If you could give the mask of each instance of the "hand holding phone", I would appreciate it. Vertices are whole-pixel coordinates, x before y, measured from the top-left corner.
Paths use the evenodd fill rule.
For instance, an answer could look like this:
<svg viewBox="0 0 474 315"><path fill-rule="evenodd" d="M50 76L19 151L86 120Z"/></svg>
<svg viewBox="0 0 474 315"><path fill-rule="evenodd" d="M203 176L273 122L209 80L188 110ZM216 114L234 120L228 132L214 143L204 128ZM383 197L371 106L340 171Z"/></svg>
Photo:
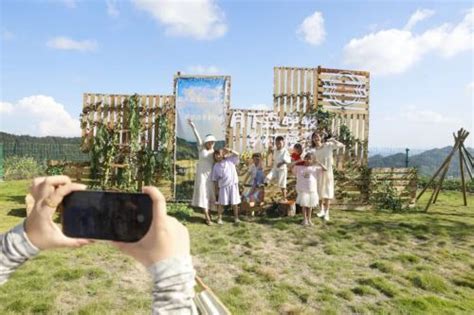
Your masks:
<svg viewBox="0 0 474 315"><path fill-rule="evenodd" d="M90 240L79 238L70 238L64 235L58 225L53 221L53 217L56 211L57 207L65 196L73 191L78 191L85 190L87 186L75 183L72 183L69 177L61 175L62 176L39 177L34 179L30 188L30 192L34 200L34 205L30 214L25 221L25 232L30 242L36 247L41 250L65 247L79 247L90 243Z"/></svg>
<svg viewBox="0 0 474 315"><path fill-rule="evenodd" d="M155 187L143 187L143 193L148 195L151 199L153 204L153 219L149 231L140 241L133 243L114 242L114 245L118 247L121 251L131 256L148 268L155 263L173 257L181 257L190 255L190 240L188 230L175 218L167 215L166 204L165 198L159 190Z"/></svg>

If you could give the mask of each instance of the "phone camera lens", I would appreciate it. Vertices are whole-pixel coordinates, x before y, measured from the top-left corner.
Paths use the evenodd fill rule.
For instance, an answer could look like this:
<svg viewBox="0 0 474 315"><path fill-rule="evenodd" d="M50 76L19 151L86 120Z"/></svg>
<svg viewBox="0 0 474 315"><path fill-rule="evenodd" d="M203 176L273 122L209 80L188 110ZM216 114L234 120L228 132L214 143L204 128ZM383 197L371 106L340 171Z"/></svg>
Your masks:
<svg viewBox="0 0 474 315"><path fill-rule="evenodd" d="M145 215L140 214L138 215L137 216L137 220L139 223L143 223L145 219L144 216Z"/></svg>

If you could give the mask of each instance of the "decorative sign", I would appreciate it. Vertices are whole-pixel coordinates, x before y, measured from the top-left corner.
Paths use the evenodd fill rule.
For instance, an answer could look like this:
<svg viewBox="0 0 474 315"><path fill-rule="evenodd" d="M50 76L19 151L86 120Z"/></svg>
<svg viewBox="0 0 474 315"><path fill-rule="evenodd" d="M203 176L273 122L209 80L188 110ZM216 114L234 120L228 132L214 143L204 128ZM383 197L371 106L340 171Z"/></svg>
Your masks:
<svg viewBox="0 0 474 315"><path fill-rule="evenodd" d="M367 103L368 92L367 79L366 77L347 72L333 73L323 73L325 72L319 74L320 82L322 85L321 97L323 102L326 102L333 106L344 108L351 106L355 106L362 105Z"/></svg>
<svg viewBox="0 0 474 315"><path fill-rule="evenodd" d="M222 146L225 139L225 119L227 111L229 107L230 93L230 77L226 76L205 76L179 75L175 78L176 114L176 140L177 140L175 161L176 165L175 183L174 192L175 200L189 200L192 198L198 153L197 140L187 120L191 119L194 123L203 141L206 135L211 134L216 138L218 142L216 146Z"/></svg>
<svg viewBox="0 0 474 315"><path fill-rule="evenodd" d="M309 116L296 113L288 114L282 118L278 114L273 111L251 111L232 109L229 124L234 131L239 125L241 130L245 128L249 134L246 135L239 131L233 133L231 140L232 144L241 140L236 137L243 137L242 148L253 151L260 151L268 147L275 137L280 136L284 136L287 147L291 147L297 143L304 144L310 137L312 132L316 129L317 125L316 119Z"/></svg>

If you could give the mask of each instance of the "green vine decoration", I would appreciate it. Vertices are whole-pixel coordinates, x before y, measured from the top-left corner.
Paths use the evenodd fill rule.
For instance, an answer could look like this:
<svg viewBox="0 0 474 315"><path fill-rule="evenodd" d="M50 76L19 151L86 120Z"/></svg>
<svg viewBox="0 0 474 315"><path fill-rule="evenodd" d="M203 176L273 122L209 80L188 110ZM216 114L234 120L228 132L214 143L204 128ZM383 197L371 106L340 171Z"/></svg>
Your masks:
<svg viewBox="0 0 474 315"><path fill-rule="evenodd" d="M157 184L159 178L168 179L172 177L172 133L171 126L173 108L168 106L161 108L153 123L145 121L146 115L156 114L156 108L144 108L140 106L140 95L134 94L126 99L120 106L112 106L99 102L86 105L81 116L81 128L85 131L82 141L81 148L86 152L90 152L92 187L103 189L119 189L125 191L137 191L141 189L142 184L149 185ZM106 125L101 121L97 121L95 112L107 112L116 109L120 110L115 113L116 123L110 123ZM143 135L149 129L154 127L156 140L159 144L156 150L151 149ZM95 128L96 132L95 137L89 132ZM122 137L122 144L119 145L119 137Z"/></svg>
<svg viewBox="0 0 474 315"><path fill-rule="evenodd" d="M118 135L113 129L102 124L98 127L96 136L93 138L92 147L90 152L91 160L91 176L93 181L103 189L109 186L111 176L110 171L117 151Z"/></svg>
<svg viewBox="0 0 474 315"><path fill-rule="evenodd" d="M325 110L324 110L322 106L318 106L317 108L312 110L308 114L311 118L315 118L317 122L318 130L325 131L327 132L330 128L332 121L335 117L335 113Z"/></svg>

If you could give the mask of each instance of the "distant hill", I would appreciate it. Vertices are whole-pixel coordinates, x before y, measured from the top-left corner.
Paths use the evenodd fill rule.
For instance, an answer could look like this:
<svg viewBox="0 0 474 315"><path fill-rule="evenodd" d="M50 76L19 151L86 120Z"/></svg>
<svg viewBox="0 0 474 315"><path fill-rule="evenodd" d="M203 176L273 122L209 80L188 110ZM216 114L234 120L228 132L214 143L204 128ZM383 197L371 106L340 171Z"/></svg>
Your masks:
<svg viewBox="0 0 474 315"><path fill-rule="evenodd" d="M53 144L79 144L80 146L81 141L81 137L73 137L69 138L63 137L55 137L51 136L43 137L37 137L26 135L16 135L3 132L0 131L0 143L7 143L11 142L22 143L30 143Z"/></svg>
<svg viewBox="0 0 474 315"><path fill-rule="evenodd" d="M4 147L4 153L5 157L13 155L25 155L32 156L39 160L46 160L50 159L59 160L84 161L89 159L89 155L80 151L81 137L68 138L60 137L36 137L24 135L21 136L0 132L0 142ZM420 175L429 176L433 174L439 167L451 150L453 146L448 147L433 149L409 156L409 167L415 167L419 169ZM378 154L369 157L369 167L405 167L405 153L397 153L391 155L385 156ZM181 138L177 138L177 160L190 159L198 159L198 152L196 146L196 142L189 142ZM460 177L459 162L459 157L457 153L453 156L447 177ZM218 141L215 146L219 148L224 146L224 141ZM474 148L468 148L469 152L474 155Z"/></svg>
<svg viewBox="0 0 474 315"><path fill-rule="evenodd" d="M452 149L452 145L444 148L428 150L418 154L409 156L409 167L416 167L419 171L420 175L428 176L433 175L440 166ZM405 154L401 153L397 153L389 156L375 155L369 158L369 167L405 167ZM450 177L460 177L459 154L456 152L451 161L450 167L447 176ZM470 153L474 155L474 148L467 148Z"/></svg>
<svg viewBox="0 0 474 315"><path fill-rule="evenodd" d="M190 142L178 137L177 140L177 146L176 155L178 160L197 159L198 157L197 143L195 142ZM224 141L217 141L215 145L216 148L220 148L224 147L225 143Z"/></svg>

